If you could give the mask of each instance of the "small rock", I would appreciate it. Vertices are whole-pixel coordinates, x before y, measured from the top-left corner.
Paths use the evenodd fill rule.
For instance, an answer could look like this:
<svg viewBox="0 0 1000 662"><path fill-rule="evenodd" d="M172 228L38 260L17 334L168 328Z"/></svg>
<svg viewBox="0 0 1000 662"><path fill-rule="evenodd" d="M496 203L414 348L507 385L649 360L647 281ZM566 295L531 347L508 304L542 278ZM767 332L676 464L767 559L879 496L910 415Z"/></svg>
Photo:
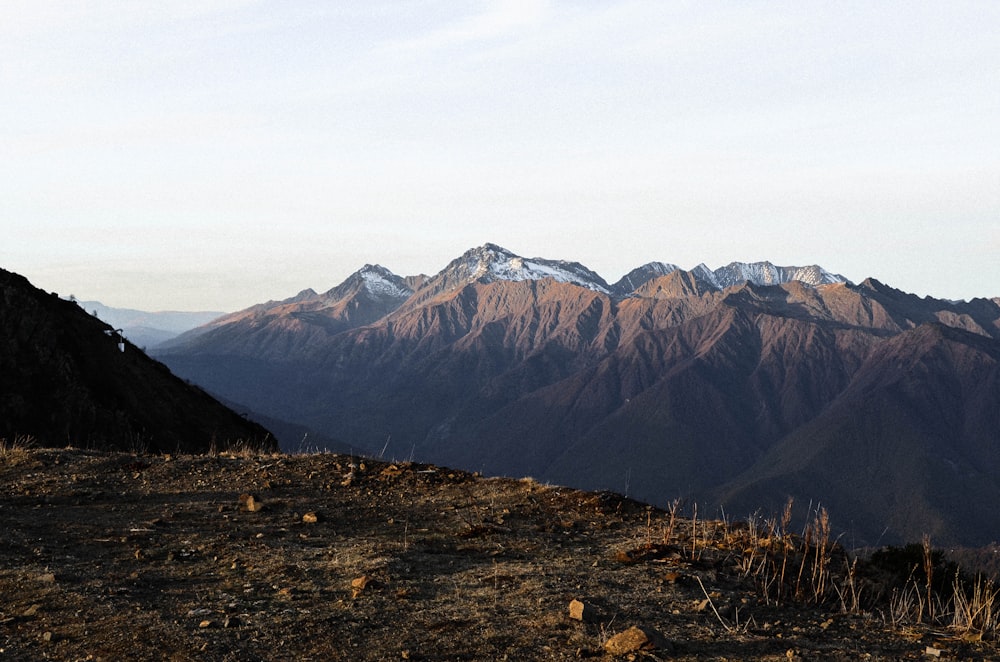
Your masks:
<svg viewBox="0 0 1000 662"><path fill-rule="evenodd" d="M661 650L670 650L670 644L658 633L650 629L633 626L628 629L611 637L605 644L605 650L612 655L623 655L640 651Z"/></svg>
<svg viewBox="0 0 1000 662"><path fill-rule="evenodd" d="M239 498L240 505L245 511L252 512L258 512L263 508L263 504L253 496L249 494L242 494Z"/></svg>
<svg viewBox="0 0 1000 662"><path fill-rule="evenodd" d="M53 633L51 631L47 631L42 634L42 639L47 642L51 641L53 637Z"/></svg>
<svg viewBox="0 0 1000 662"><path fill-rule="evenodd" d="M46 573L38 576L38 581L44 583L56 583L56 578L53 573Z"/></svg>
<svg viewBox="0 0 1000 662"><path fill-rule="evenodd" d="M200 621L199 628L203 629L215 627L216 623L212 620L206 620Z"/></svg>
<svg viewBox="0 0 1000 662"><path fill-rule="evenodd" d="M23 612L22 617L30 617L35 616L40 608L40 604L33 604L27 609Z"/></svg>
<svg viewBox="0 0 1000 662"><path fill-rule="evenodd" d="M306 512L302 517L302 521L305 523L317 523L319 518L315 512Z"/></svg>
<svg viewBox="0 0 1000 662"><path fill-rule="evenodd" d="M370 585L373 581L371 577L367 575L363 575L363 576L356 578L351 581L352 591L352 598L356 598L360 596L366 587Z"/></svg>
<svg viewBox="0 0 1000 662"><path fill-rule="evenodd" d="M932 646L926 646L924 653L927 656L936 658L941 656L943 650Z"/></svg>
<svg viewBox="0 0 1000 662"><path fill-rule="evenodd" d="M600 614L594 605L580 600L574 599L569 603L569 617L574 620L593 623L600 620Z"/></svg>

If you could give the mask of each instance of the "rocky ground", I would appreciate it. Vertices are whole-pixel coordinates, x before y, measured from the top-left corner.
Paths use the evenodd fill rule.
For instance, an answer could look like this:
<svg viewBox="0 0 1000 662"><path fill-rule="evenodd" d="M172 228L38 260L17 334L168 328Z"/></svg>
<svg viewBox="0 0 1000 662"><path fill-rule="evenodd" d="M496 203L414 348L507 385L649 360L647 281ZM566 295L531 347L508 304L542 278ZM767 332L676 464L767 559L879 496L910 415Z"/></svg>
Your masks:
<svg viewBox="0 0 1000 662"><path fill-rule="evenodd" d="M888 590L849 572L850 562L835 546L819 546L767 526L697 520L693 512L655 510L613 494L580 492L523 480L487 479L438 467L369 461L342 455L178 456L3 448L0 459L0 660L523 660L616 659L681 660L990 659L999 656L992 634L902 622L896 609L875 599Z"/></svg>

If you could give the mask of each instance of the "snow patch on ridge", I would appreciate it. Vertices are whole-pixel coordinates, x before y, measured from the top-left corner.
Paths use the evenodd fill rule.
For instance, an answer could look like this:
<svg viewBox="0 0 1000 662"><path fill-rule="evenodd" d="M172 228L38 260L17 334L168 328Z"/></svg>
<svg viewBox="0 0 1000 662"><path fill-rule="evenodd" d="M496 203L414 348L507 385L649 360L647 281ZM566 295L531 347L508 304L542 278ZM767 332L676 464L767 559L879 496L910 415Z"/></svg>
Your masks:
<svg viewBox="0 0 1000 662"><path fill-rule="evenodd" d="M579 263L539 258L524 258L494 244L488 243L467 251L434 277L431 289L438 291L451 290L473 282L520 281L550 279L583 287L615 297L627 297L651 279L680 270L676 265L662 262L651 262L632 270L613 285L609 285L601 276ZM816 265L801 267L783 267L765 261L751 263L735 262L715 270L701 263L689 272L706 287L720 290L746 282L763 286L799 281L810 286L850 282L842 276L831 273Z"/></svg>
<svg viewBox="0 0 1000 662"><path fill-rule="evenodd" d="M381 296L386 296L394 298L407 298L412 294L411 290L398 282L394 282L393 277L397 278L392 273L385 269L377 266L365 265L358 273L364 284L364 286L370 293Z"/></svg>
<svg viewBox="0 0 1000 662"><path fill-rule="evenodd" d="M477 280L491 282L503 280L514 281L540 280L547 278L576 285L607 294L610 290L601 278L581 265L574 263L536 258L527 259L516 255L507 250L491 244L467 252L465 257L470 281Z"/></svg>
<svg viewBox="0 0 1000 662"><path fill-rule="evenodd" d="M410 297L413 293L412 289L407 287L404 280L387 269L379 265L366 264L360 269L352 274L344 281L325 293L322 297L330 307L345 298L354 296L360 293L365 293L367 297L376 300L383 300L387 299L402 300Z"/></svg>
<svg viewBox="0 0 1000 662"><path fill-rule="evenodd" d="M733 262L712 272L718 287L724 288L744 282L748 282L758 285L777 285L793 281L799 281L812 286L846 282L844 277L831 273L816 265L812 265L804 267L786 267L776 266L768 261L749 263Z"/></svg>

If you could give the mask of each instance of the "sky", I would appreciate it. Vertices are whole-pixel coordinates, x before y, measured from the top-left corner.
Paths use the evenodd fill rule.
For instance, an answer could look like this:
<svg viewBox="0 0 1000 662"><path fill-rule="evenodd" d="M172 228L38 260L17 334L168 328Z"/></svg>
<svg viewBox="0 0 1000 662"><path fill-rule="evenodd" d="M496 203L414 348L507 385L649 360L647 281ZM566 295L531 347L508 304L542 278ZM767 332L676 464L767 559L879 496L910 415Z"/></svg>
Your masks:
<svg viewBox="0 0 1000 662"><path fill-rule="evenodd" d="M817 264L857 282L869 276L912 293L951 299L1000 296L1000 1L868 2L497 0L328 1L264 2L245 0L0 0L0 267L22 274L42 289L114 306L150 310L232 310L292 296L304 288L326 291L366 263L379 263L400 275L434 274L467 249L492 241L523 256L579 261L612 282L636 266L657 260L685 267L765 260L784 266Z"/></svg>

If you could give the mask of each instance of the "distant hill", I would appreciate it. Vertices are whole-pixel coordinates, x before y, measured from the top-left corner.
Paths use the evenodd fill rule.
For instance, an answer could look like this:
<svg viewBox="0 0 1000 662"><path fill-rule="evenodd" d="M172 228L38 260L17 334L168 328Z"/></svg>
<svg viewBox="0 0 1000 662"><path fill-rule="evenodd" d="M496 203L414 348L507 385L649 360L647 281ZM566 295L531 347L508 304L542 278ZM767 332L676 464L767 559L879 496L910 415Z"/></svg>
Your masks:
<svg viewBox="0 0 1000 662"><path fill-rule="evenodd" d="M177 336L186 331L206 324L226 313L214 311L186 312L178 311L168 311L150 312L132 309L113 308L96 301L76 301L81 307L115 328L120 329L131 342L140 347L150 349Z"/></svg>
<svg viewBox="0 0 1000 662"><path fill-rule="evenodd" d="M519 256L489 243L466 252L443 269L383 302L383 314L345 315L376 295L361 285L255 307L181 336L159 355L175 372L263 414L290 420L387 458L412 458L494 474L524 476L590 489L611 489L661 505L681 496L737 515L784 503L787 497L826 504L857 545L918 540L925 531L941 543L985 544L1000 537L1000 442L1000 300L948 301L916 297L871 279L855 285L818 266L780 267L767 263L735 263L714 271L701 264L688 272L666 263L644 264L613 285L579 263Z"/></svg>
<svg viewBox="0 0 1000 662"><path fill-rule="evenodd" d="M0 269L0 438L8 442L25 441L41 446L173 452L202 452L238 445L276 449L276 443L266 429L237 415L201 390L172 375L167 367L147 356L128 340L122 340L113 328L74 303L39 290L19 275Z"/></svg>

